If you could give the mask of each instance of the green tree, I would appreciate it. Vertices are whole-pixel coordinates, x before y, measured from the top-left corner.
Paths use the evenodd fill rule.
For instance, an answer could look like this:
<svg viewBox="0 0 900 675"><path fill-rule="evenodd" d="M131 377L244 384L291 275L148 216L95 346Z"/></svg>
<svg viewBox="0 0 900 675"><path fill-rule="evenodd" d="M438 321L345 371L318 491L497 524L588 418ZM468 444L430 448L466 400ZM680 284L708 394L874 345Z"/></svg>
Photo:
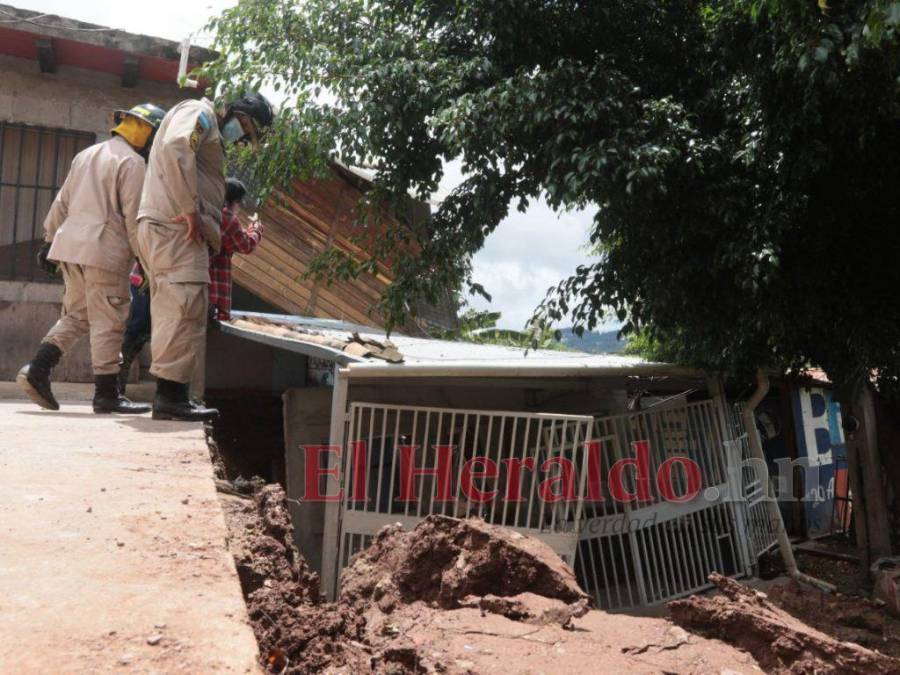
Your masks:
<svg viewBox="0 0 900 675"><path fill-rule="evenodd" d="M434 332L433 336L440 339L459 340L476 343L515 347L525 349L531 348L567 351L567 347L560 342L559 331L544 327L534 326L530 330L522 331L498 328L497 323L501 318L501 313L469 308L459 314L458 321L459 326L457 330L439 330Z"/></svg>
<svg viewBox="0 0 900 675"><path fill-rule="evenodd" d="M813 365L825 368L850 410L871 373L884 393L896 388L900 371L900 279L897 187L900 183L900 33L900 3L881 0L396 0L244 0L213 22L222 56L206 70L212 81L273 84L288 96L276 132L254 167L263 186L318 169L333 159L376 169L376 186L361 209L361 225L380 209L396 208L410 191L423 199L435 190L447 160L461 159L466 178L425 223L407 226L382 238L377 253L392 254L395 281L383 297L381 312L399 324L421 300L433 302L447 289L476 289L469 260L512 207L523 208L541 196L554 208L596 208L590 240L601 253L553 290L535 315L538 328L569 318L577 329L593 329L608 312L685 362L738 373L764 366L783 373ZM358 273L366 264L328 254L313 269L323 275Z"/></svg>
<svg viewBox="0 0 900 675"><path fill-rule="evenodd" d="M446 160L460 159L467 179L439 206L431 220L383 236L377 253L390 254L396 281L383 298L381 312L393 324L404 324L411 307L436 300L448 289L479 290L471 277L471 256L512 207L523 208L541 196L557 209L602 204L601 192L609 183L622 183L633 170L646 173L654 155L670 151L654 145L669 127L685 124L679 102L667 97L671 91L702 93L703 29L697 2L573 0L468 0L460 3L437 0L244 0L212 23L222 57L205 70L210 81L273 86L287 98L270 143L252 161L261 187L320 170L332 159L377 170L377 181L360 211L370 216L400 203L409 191L425 199L438 187ZM353 275L367 265L329 252L312 270L325 275ZM397 255L403 243L416 255Z"/></svg>

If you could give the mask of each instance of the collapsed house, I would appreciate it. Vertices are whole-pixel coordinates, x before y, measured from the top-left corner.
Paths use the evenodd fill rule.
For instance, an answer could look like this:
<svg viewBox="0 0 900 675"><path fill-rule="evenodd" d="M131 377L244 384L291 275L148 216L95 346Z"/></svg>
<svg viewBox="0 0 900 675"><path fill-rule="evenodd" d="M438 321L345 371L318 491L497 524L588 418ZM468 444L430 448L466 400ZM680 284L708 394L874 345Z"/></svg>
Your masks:
<svg viewBox="0 0 900 675"><path fill-rule="evenodd" d="M406 336L339 321L270 314L239 313L209 336L207 390L268 391L282 396L286 484L299 549L322 578L325 592L333 597L340 587L341 572L385 525L400 523L409 529L428 515L474 516L540 538L573 567L580 584L603 609L622 610L655 604L708 588L711 571L739 577L752 573L759 555L774 544L776 528L764 509L762 481L744 460L750 458L718 379L697 370L622 356L510 348ZM214 363L251 365L216 369Z"/></svg>
<svg viewBox="0 0 900 675"><path fill-rule="evenodd" d="M451 299L419 312L425 320L387 338L373 307L391 280L389 265L377 260L376 273L327 285L305 276L310 259L332 246L361 261L370 255L355 236L356 207L370 183L364 174L336 165L330 178L293 182L259 207L268 231L255 255L235 258L235 280L265 301L267 313L238 312L207 339L206 388L209 397L262 392L282 399L283 449L269 478L286 485L299 549L322 578L325 592L337 596L342 571L383 526L400 522L408 530L428 515L476 516L541 538L573 567L580 583L603 609L622 610L656 604L710 587L709 574L752 575L762 554L775 547L779 532L808 537L849 528L846 470L835 470L844 455L843 436L826 386L812 381L813 389L780 382L762 403L763 413L782 400L792 400L794 414L779 418L777 435L757 428L767 466L755 465L740 414L751 391L726 390L720 379L698 370L622 356L522 349L429 339L427 326L454 327ZM782 504L779 518L765 498L784 460L817 467L797 480L814 481ZM408 219L428 217L427 205L410 202L410 213L376 224L370 235ZM609 478L618 466L632 466L616 474L623 499L610 494ZM648 485L640 484L636 465L641 451ZM479 494L462 494L468 484Z"/></svg>

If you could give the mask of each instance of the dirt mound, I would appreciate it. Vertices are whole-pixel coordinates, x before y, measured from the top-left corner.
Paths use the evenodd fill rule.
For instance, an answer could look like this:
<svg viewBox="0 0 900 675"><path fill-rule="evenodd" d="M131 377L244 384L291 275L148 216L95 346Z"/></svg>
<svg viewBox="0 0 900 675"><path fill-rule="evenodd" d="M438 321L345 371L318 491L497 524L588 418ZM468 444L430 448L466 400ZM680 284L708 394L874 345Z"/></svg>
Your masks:
<svg viewBox="0 0 900 675"><path fill-rule="evenodd" d="M839 640L853 642L865 647L900 659L900 619L889 615L883 604L869 598L836 594L826 594L790 581L775 584L767 589L769 600L792 615L813 627Z"/></svg>
<svg viewBox="0 0 900 675"><path fill-rule="evenodd" d="M458 608L467 596L515 596L526 592L565 603L588 602L588 596L578 587L573 573L546 544L508 529L491 525L476 519L459 519L435 515L425 519L412 531L406 532L398 525L386 527L379 533L370 547L356 557L344 573L342 583L342 600L355 605L374 599L383 610L400 603L427 602L448 610Z"/></svg>
<svg viewBox="0 0 900 675"><path fill-rule="evenodd" d="M668 603L672 619L683 627L706 636L721 639L751 653L767 671L777 673L858 674L894 674L900 672L900 661L852 643L837 640L806 625L769 601L766 595L720 575L714 574L709 578L720 590L722 594L714 597L694 596Z"/></svg>
<svg viewBox="0 0 900 675"><path fill-rule="evenodd" d="M230 544L247 605L249 617L266 664L271 672L316 673L335 665L354 664L361 660L368 665L369 655L360 653L352 642L363 634L364 622L359 616L323 601L318 575L311 571L293 543L293 532L284 492L279 485L269 485L257 490L251 499L232 496L221 496L232 539Z"/></svg>
<svg viewBox="0 0 900 675"><path fill-rule="evenodd" d="M318 593L318 580L294 548L284 492L274 485L256 491L253 500L232 494L221 497L232 536L231 544L246 595L248 610L269 673L366 673L467 675L482 672L627 672L758 673L755 659L719 642L693 636L665 620L612 615L588 610L588 597L578 588L571 572L543 543L481 521L431 517L408 533L395 526L383 529L369 549L356 557L344 575L343 593L337 603L324 603Z"/></svg>
<svg viewBox="0 0 900 675"><path fill-rule="evenodd" d="M231 545L266 668L274 673L389 673L400 675L435 673L458 675L483 672L652 673L664 672L709 673L898 673L900 662L871 650L826 636L773 605L763 595L726 578L713 578L724 594L719 597L696 596L670 603L671 614L684 629L665 619L611 614L588 609L589 599L576 585L573 574L543 542L476 520L430 516L409 533L394 525L379 532L370 548L355 557L343 574L343 591L337 603L324 603L318 589L319 581L296 550L284 493L278 486L255 487L252 499L232 493L222 498L232 538ZM816 599L779 595L779 602L813 607ZM866 628L886 639L893 626L871 626ZM844 607L828 605L825 611L838 617ZM848 615L847 622L859 628L864 619Z"/></svg>
<svg viewBox="0 0 900 675"><path fill-rule="evenodd" d="M351 608L366 619L362 642L371 655L370 668L379 673L565 672L570 673L627 672L751 673L758 670L753 658L721 643L691 635L663 619L619 616L589 610L589 597L577 586L573 573L550 548L538 540L478 520L431 516L407 533L398 526L384 527L367 550L356 556L344 572L339 606Z"/></svg>

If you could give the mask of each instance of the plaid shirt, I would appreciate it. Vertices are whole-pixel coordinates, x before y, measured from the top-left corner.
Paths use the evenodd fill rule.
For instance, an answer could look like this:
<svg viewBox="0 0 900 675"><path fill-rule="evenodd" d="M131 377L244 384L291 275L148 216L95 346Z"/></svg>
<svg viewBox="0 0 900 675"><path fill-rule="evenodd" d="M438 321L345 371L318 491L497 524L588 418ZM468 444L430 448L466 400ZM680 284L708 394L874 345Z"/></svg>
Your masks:
<svg viewBox="0 0 900 675"><path fill-rule="evenodd" d="M261 233L252 225L245 230L241 225L237 216L226 208L223 211L222 232L222 248L220 253L211 255L210 260L210 266L209 305L218 307L216 317L221 320L230 319L232 284L232 257L235 252L250 254L261 241Z"/></svg>

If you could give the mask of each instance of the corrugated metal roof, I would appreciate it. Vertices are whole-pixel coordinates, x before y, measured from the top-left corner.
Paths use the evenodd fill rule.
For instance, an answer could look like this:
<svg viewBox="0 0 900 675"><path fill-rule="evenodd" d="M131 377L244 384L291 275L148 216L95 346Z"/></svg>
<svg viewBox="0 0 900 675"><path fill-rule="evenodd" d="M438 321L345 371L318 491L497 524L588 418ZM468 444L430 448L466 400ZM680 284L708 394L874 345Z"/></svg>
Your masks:
<svg viewBox="0 0 900 675"><path fill-rule="evenodd" d="M609 354L589 354L571 351L537 350L526 351L520 348L415 337L394 333L388 338L384 332L368 327L336 320L235 311L231 322L222 326L224 332L281 348L331 360L346 366L351 374L358 373L373 377L418 375L427 376L460 376L468 374L493 374L512 377L551 374L570 376L598 374L674 375L702 375L699 371L670 364L650 362L638 357ZM391 343L403 357L402 363L392 363L376 356L359 356L358 350L344 351L344 347L361 340L384 344Z"/></svg>

